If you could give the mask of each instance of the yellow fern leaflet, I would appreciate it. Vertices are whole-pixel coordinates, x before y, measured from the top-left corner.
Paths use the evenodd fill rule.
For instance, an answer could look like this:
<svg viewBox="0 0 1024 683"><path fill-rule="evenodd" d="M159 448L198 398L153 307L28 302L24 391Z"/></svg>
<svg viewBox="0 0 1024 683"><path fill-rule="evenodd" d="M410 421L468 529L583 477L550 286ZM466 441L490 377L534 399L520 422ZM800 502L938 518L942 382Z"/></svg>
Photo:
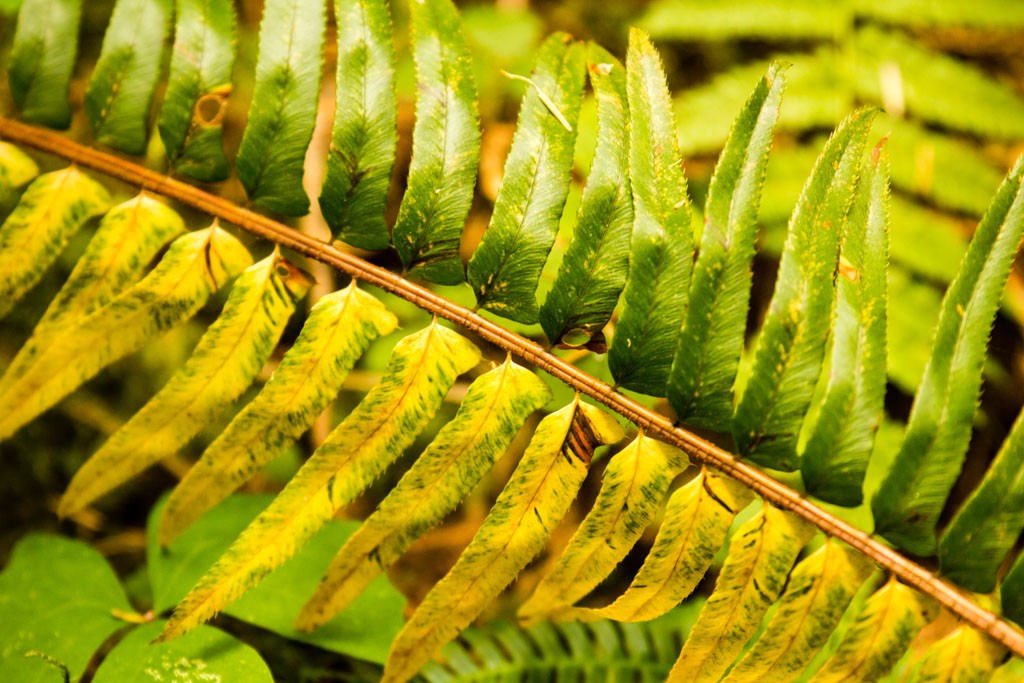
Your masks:
<svg viewBox="0 0 1024 683"><path fill-rule="evenodd" d="M646 621L662 615L675 607L692 592L705 575L716 554L724 544L735 514L746 506L753 498L752 492L742 484L704 469L699 475L672 494L666 507L664 519L648 556L627 590L609 606L595 609L574 609L566 614L565 618L589 621L605 618L621 621Z"/></svg>
<svg viewBox="0 0 1024 683"><path fill-rule="evenodd" d="M24 344L0 381L0 395L11 384L25 373L39 355L57 336L64 335L69 327L103 306L137 281L158 251L168 242L185 232L184 223L178 214L160 202L142 194L113 208L104 216L96 232L65 283L34 328L30 339Z"/></svg>
<svg viewBox="0 0 1024 683"><path fill-rule="evenodd" d="M585 477L594 448L600 444L614 443L623 437L622 429L614 419L596 407L580 402L578 394L571 404L545 418L539 425L521 461L481 527L452 570L431 590L392 645L384 673L384 681L405 681L412 677L433 654L473 621L500 593L544 546L551 532L567 511Z"/></svg>
<svg viewBox="0 0 1024 683"><path fill-rule="evenodd" d="M821 548L799 563L792 573L778 608L760 637L723 681L730 683L781 683L794 679L826 642L863 581L867 579L871 568L869 560L837 541L829 539Z"/></svg>
<svg viewBox="0 0 1024 683"><path fill-rule="evenodd" d="M252 263L251 255L236 238L215 226L205 230L189 233L175 240L156 268L140 282L126 290L107 304L67 328L40 352L32 366L0 396L0 440L7 438L23 425L58 402L109 364L137 350L148 340L186 320L198 311L212 294Z"/></svg>
<svg viewBox="0 0 1024 683"><path fill-rule="evenodd" d="M39 173L38 166L29 156L12 144L0 141L0 212L6 213L16 202L19 194L19 190L33 180Z"/></svg>
<svg viewBox="0 0 1024 683"><path fill-rule="evenodd" d="M258 516L183 601L176 619L184 630L210 618L259 582L265 576L292 556L344 505L366 488L389 464L399 457L431 420L456 378L476 365L481 352L464 337L434 321L428 328L402 339L396 347L382 379L330 435L264 512Z"/></svg>
<svg viewBox="0 0 1024 683"><path fill-rule="evenodd" d="M17 206L0 228L0 318L6 315L14 306L38 281L64 248L70 237L92 217L103 213L110 205L110 198L105 189L75 167L70 167L38 177L26 190Z"/></svg>
<svg viewBox="0 0 1024 683"><path fill-rule="evenodd" d="M159 528L159 541L165 546L204 513L230 494L301 435L336 397L348 373L373 340L396 329L398 319L373 296L360 290L354 280L348 287L320 298L313 307L300 335L258 395L240 411L173 491L167 502Z"/></svg>
<svg viewBox="0 0 1024 683"><path fill-rule="evenodd" d="M558 614L586 595L605 578L626 555L652 521L672 481L688 464L685 455L677 449L646 436L641 432L629 445L611 459L604 473L601 488L593 507L584 519L554 567L542 580L531 597L519 610L519 619L525 623L533 623L548 615Z"/></svg>
<svg viewBox="0 0 1024 683"><path fill-rule="evenodd" d="M766 503L759 514L739 528L732 538L728 555L712 594L705 604L668 678L669 682L692 683L718 680L759 625L764 614L781 592L789 573L800 551L813 535L813 527L794 515L775 508Z"/></svg>
<svg viewBox="0 0 1024 683"><path fill-rule="evenodd" d="M892 578L888 583L870 597L836 651L814 676L815 683L865 683L877 681L886 676L922 628L934 618L938 608L934 602Z"/></svg>
<svg viewBox="0 0 1024 683"><path fill-rule="evenodd" d="M270 356L298 300L306 293L312 281L306 275L276 253L250 267L236 280L221 314L204 335L187 362L162 389L97 451L76 474L63 497L58 510L60 517L72 514L163 458L173 454L187 443L246 390Z"/></svg>
<svg viewBox="0 0 1024 683"><path fill-rule="evenodd" d="M409 545L442 520L468 494L483 475L504 452L529 415L551 399L550 389L534 373L509 361L478 378L470 387L455 418L440 430L431 444L333 560L315 594L303 608L297 620L299 629L309 630L322 624L350 603L370 581L408 549Z"/></svg>
<svg viewBox="0 0 1024 683"><path fill-rule="evenodd" d="M956 628L951 634L929 647L910 683L987 683L1005 655L1005 649L978 631L965 624Z"/></svg>

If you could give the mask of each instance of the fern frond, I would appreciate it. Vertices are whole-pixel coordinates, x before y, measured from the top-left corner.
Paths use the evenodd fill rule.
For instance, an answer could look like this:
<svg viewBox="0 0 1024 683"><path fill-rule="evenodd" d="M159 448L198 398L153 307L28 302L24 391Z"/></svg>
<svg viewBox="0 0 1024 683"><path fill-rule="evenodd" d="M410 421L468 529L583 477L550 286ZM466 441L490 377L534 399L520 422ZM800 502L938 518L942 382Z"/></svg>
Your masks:
<svg viewBox="0 0 1024 683"><path fill-rule="evenodd" d="M18 15L18 23L10 58L8 77L12 97L21 114L26 120L57 128L67 128L72 120L69 99L69 88L77 52L82 0L23 0Z"/></svg>

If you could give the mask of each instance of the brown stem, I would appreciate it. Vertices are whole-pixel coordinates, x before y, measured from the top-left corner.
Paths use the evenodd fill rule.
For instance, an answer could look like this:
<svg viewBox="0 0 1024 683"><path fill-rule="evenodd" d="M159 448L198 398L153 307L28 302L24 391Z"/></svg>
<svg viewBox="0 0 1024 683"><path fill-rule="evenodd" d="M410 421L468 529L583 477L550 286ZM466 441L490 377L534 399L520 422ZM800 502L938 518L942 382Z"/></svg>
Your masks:
<svg viewBox="0 0 1024 683"><path fill-rule="evenodd" d="M928 595L961 618L1017 654L1024 657L1024 633L994 613L977 605L957 588L861 530L835 516L730 453L685 430L567 362L546 352L541 346L394 273L296 231L276 221L194 187L106 153L73 142L55 133L0 117L0 136L60 157L141 188L172 199L344 271L352 277L388 291L473 332L547 372L634 422L640 429L686 451L690 456L739 480L775 506L797 513L826 533L859 550L907 584Z"/></svg>

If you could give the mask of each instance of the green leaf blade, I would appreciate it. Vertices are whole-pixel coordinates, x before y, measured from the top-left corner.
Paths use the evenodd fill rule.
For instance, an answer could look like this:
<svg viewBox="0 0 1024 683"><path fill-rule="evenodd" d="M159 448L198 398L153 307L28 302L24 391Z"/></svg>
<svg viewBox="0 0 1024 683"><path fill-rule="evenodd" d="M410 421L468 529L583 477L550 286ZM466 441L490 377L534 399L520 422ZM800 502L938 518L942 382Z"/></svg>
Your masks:
<svg viewBox="0 0 1024 683"><path fill-rule="evenodd" d="M875 111L865 108L852 113L830 138L818 160L792 216L771 304L757 341L750 379L735 411L733 433L740 453L754 462L772 468L792 471L798 467L797 440L821 368L835 295L834 277L838 266L840 234L853 197L866 141Z"/></svg>
<svg viewBox="0 0 1024 683"><path fill-rule="evenodd" d="M161 109L158 128L170 164L177 171L194 179L206 182L225 180L229 173L229 165L223 149L223 121L228 105L234 56L235 13L231 0L176 0L175 12L176 16L175 38L167 89Z"/></svg>
<svg viewBox="0 0 1024 683"><path fill-rule="evenodd" d="M634 221L630 252L629 272L623 294L621 315L609 354L609 368L619 386L652 395L663 396L681 323L686 310L694 247L690 208L665 74L659 56L646 34L633 28L627 58L627 85L630 117L629 164L634 204Z"/></svg>
<svg viewBox="0 0 1024 683"><path fill-rule="evenodd" d="M261 206L288 216L304 215L309 210L309 200L302 183L306 150L312 137L319 100L324 34L326 25L325 0L270 0L266 3L260 30L260 41L252 103L236 162L237 173L250 199Z"/></svg>
<svg viewBox="0 0 1024 683"><path fill-rule="evenodd" d="M527 324L538 322L538 311L535 293L544 264L553 245L570 185L576 129L585 79L585 47L565 33L554 33L541 45L521 108L512 147L505 164L503 180L489 225L469 264L468 279L476 295L478 305L503 317Z"/></svg>
<svg viewBox="0 0 1024 683"><path fill-rule="evenodd" d="M785 85L785 69L775 63L758 83L739 116L716 166L709 190L700 250L693 272L688 306L678 338L667 387L668 399L680 420L690 424L718 428L730 421L733 411L733 386L743 345L752 279L751 272L757 229L757 218L761 189Z"/></svg>
<svg viewBox="0 0 1024 683"><path fill-rule="evenodd" d="M69 98L69 87L77 54L79 28L81 13L81 0L25 0L21 5L9 64L8 79L15 104L25 120L55 128L67 128L72 120Z"/></svg>
<svg viewBox="0 0 1024 683"><path fill-rule="evenodd" d="M150 108L160 72L165 42L173 9L172 0L117 0L105 37L102 50L85 95L85 109L97 141L129 154L143 154L147 143Z"/></svg>
<svg viewBox="0 0 1024 683"><path fill-rule="evenodd" d="M811 430L801 453L801 475L807 491L828 502L853 508L863 501L862 487L876 432L883 414L886 385L886 346L888 246L889 196L887 156L874 162L864 175L847 224L841 249L841 263L837 280L837 304L832 333L832 353L828 370L827 386L818 411L808 415L803 428Z"/></svg>
<svg viewBox="0 0 1024 683"><path fill-rule="evenodd" d="M463 283L465 274L459 251L462 229L472 201L479 155L480 136L472 58L462 33L458 13L450 0L424 0L410 3L414 41L413 57L416 64L418 90L416 120L413 131L413 149L407 187L393 232L393 243L407 269L434 283L451 285Z"/></svg>
<svg viewBox="0 0 1024 683"><path fill-rule="evenodd" d="M336 106L326 173L319 200L321 210L335 238L364 249L387 249L390 245L390 238L385 220L385 208L397 142L397 105L394 89L395 56L391 38L392 28L387 3L382 0L335 0L335 14L338 26L338 54L336 78Z"/></svg>
<svg viewBox="0 0 1024 683"><path fill-rule="evenodd" d="M895 544L918 555L929 556L936 551L935 525L946 499L960 471L971 435L972 419L978 405L988 337L1024 227L1024 157L1020 158L1003 183L984 218L979 224L957 276L944 298L930 359L910 413L906 435L891 468L871 503L876 531Z"/></svg>
<svg viewBox="0 0 1024 683"><path fill-rule="evenodd" d="M557 345L568 332L584 333L588 340L601 341L597 337L610 319L628 273L628 245L632 222L632 193L628 177L628 121L625 71L621 63L595 43L588 44L589 77L597 99L598 115L597 149L577 217L575 230L551 290L540 309L539 320L550 342Z"/></svg>

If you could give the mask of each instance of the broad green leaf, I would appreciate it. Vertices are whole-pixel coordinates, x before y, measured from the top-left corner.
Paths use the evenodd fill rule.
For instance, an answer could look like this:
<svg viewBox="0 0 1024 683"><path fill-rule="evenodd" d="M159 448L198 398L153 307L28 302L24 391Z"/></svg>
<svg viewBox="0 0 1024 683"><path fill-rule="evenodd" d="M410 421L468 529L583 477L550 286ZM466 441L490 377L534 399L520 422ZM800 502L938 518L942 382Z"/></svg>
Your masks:
<svg viewBox="0 0 1024 683"><path fill-rule="evenodd" d="M223 124L232 87L231 80L234 57L235 12L231 0L175 0L175 39L166 94L161 109L158 124L160 134L170 165L178 172L201 181L219 181L228 177L229 167L223 148Z"/></svg>
<svg viewBox="0 0 1024 683"><path fill-rule="evenodd" d="M970 440L972 420L978 404L986 346L1002 292L1024 229L1024 157L1020 158L1004 182L974 235L957 277L946 293L936 331L932 353L912 408L905 439L888 474L871 503L876 532L901 547L923 557L936 551L935 525L950 490L957 477Z"/></svg>
<svg viewBox="0 0 1024 683"><path fill-rule="evenodd" d="M24 120L57 128L67 128L72 120L69 99L69 86L77 54L79 27L81 12L81 0L24 0L19 11L17 28L8 66L8 78L12 97Z"/></svg>
<svg viewBox="0 0 1024 683"><path fill-rule="evenodd" d="M27 657L26 653L33 651L45 654L66 666L73 680L78 680L94 653L110 636L125 625L113 614L114 609L131 614L132 609L115 573L100 553L84 542L46 534L30 534L19 541L4 572L0 576L0 671L6 681L22 683L50 683L61 680L59 671L39 657Z"/></svg>
<svg viewBox="0 0 1024 683"><path fill-rule="evenodd" d="M625 71L621 63L596 44L590 43L587 51L589 77L596 96L598 121L597 146L577 217L575 229L552 288L540 309L539 319L550 342L558 345L568 334L586 339L565 339L567 343L578 346L593 340L601 343L600 333L610 318L625 282L628 269L628 245L632 222L632 194L628 177L628 121Z"/></svg>
<svg viewBox="0 0 1024 683"><path fill-rule="evenodd" d="M704 469L699 475L673 493L666 506L664 517L654 542L642 566L625 592L611 604L602 608L584 608L572 610L566 617L587 621L603 618L625 621L646 621L669 612L692 593L709 569L715 556L723 546L735 515L752 500L753 495L749 489L736 481Z"/></svg>
<svg viewBox="0 0 1024 683"><path fill-rule="evenodd" d="M677 341L667 389L668 398L679 419L686 423L720 429L730 421L733 410L733 386L743 346L752 280L751 269L754 255L761 187L772 142L772 135L779 115L785 80L784 68L774 63L758 83L735 123L718 162L709 188L699 254L694 267L688 306Z"/></svg>
<svg viewBox="0 0 1024 683"><path fill-rule="evenodd" d="M385 218L385 208L397 143L397 106L394 89L395 54L392 45L392 29L387 3L383 0L335 0L338 48L336 79L336 105L326 173L319 200L321 211L336 238L358 247L368 249L386 249L391 245Z"/></svg>
<svg viewBox="0 0 1024 683"><path fill-rule="evenodd" d="M294 555L344 506L370 485L407 448L432 419L456 377L476 365L481 354L468 340L434 322L427 328L402 340L396 347L384 377L330 435L290 481L277 498L249 526L190 592L190 602L210 613L219 612Z"/></svg>
<svg viewBox="0 0 1024 683"><path fill-rule="evenodd" d="M1005 649L992 641L986 636L968 625L960 625L949 635L930 646L923 656L920 667L910 679L910 683L987 683L996 668L1005 656Z"/></svg>
<svg viewBox="0 0 1024 683"><path fill-rule="evenodd" d="M834 281L838 264L840 238L856 188L867 136L875 113L866 107L851 114L830 138L819 158L790 220L786 242L770 307L756 343L751 374L736 410L732 431L740 453L758 464L776 469L791 471L798 467L797 442L801 424L809 406L824 355L835 295Z"/></svg>
<svg viewBox="0 0 1024 683"><path fill-rule="evenodd" d="M393 232L393 243L407 269L432 282L455 285L464 281L465 277L459 249L463 225L471 205L477 172L480 137L472 59L461 31L458 13L450 0L418 0L409 3L412 17L413 52L417 75L416 118L413 131L412 156L406 190Z"/></svg>
<svg viewBox="0 0 1024 683"><path fill-rule="evenodd" d="M529 415L550 401L550 390L535 374L509 361L478 378L470 387L455 418L439 431L433 441L334 559L316 592L303 608L297 620L298 627L305 632L315 628L342 609L360 594L367 584L403 554L413 542L442 520L472 489L488 469L499 459Z"/></svg>
<svg viewBox="0 0 1024 683"><path fill-rule="evenodd" d="M26 190L17 206L0 227L0 319L8 314L25 293L34 287L57 258L70 239L89 219L106 211L110 205L109 195L104 188L74 166L45 174L36 178Z"/></svg>
<svg viewBox="0 0 1024 683"><path fill-rule="evenodd" d="M483 524L452 570L429 592L392 645L383 680L408 680L447 642L472 623L544 546L548 538L568 510L586 474L594 449L601 444L614 443L623 437L622 429L615 420L598 408L582 402L577 397L570 405L549 415L539 424L523 457Z"/></svg>
<svg viewBox="0 0 1024 683"><path fill-rule="evenodd" d="M853 106L853 97L847 84L849 80L844 63L833 46L825 46L812 53L789 53L773 55L773 61L791 65L787 71L786 102L780 113L777 126L779 130L800 132L812 129L835 127ZM732 120L726 113L739 111L750 94L751 85L763 76L769 65L765 60L737 66L715 76L706 84L684 90L675 97L674 106L678 125L677 132L683 153L688 155L718 151L727 140ZM768 204L771 194L764 192L763 204Z"/></svg>
<svg viewBox="0 0 1024 683"><path fill-rule="evenodd" d="M538 322L536 291L542 269L555 240L570 184L576 131L585 79L586 52L584 44L573 40L567 33L553 33L541 46L521 106L515 134L504 168L503 179L488 227L469 264L468 279L476 294L478 305L505 318L528 324Z"/></svg>
<svg viewBox="0 0 1024 683"><path fill-rule="evenodd" d="M347 288L321 297L312 308L300 334L259 394L237 414L170 495L160 529L160 542L166 545L208 510L229 495L300 436L335 398L350 370L374 340L394 330L398 320L377 299L359 289L354 280Z"/></svg>
<svg viewBox="0 0 1024 683"><path fill-rule="evenodd" d="M629 273L623 294L622 309L608 358L610 370L618 385L651 395L663 396L681 323L685 313L694 249L689 198L673 121L669 91L660 58L645 33L632 28L627 59L627 82L630 119L629 146L629 168L634 204L634 220L630 251Z"/></svg>
<svg viewBox="0 0 1024 683"><path fill-rule="evenodd" d="M853 17L845 2L821 2L815 0L728 0L713 2L703 0L659 0L650 5L638 24L656 38L697 41L751 38L772 39L829 39L839 37Z"/></svg>
<svg viewBox="0 0 1024 683"><path fill-rule="evenodd" d="M941 571L944 576L956 584L974 592L989 593L995 589L998 570L1024 529L1024 411L1018 417L1009 435L1003 443L994 461L990 464L982 482L959 509L942 536L938 547Z"/></svg>
<svg viewBox="0 0 1024 683"><path fill-rule="evenodd" d="M104 37L102 50L86 91L84 106L97 141L129 154L145 153L149 129L149 114L155 88L160 77L165 43L173 12L173 0L117 0Z"/></svg>
<svg viewBox="0 0 1024 683"><path fill-rule="evenodd" d="M139 627L127 634L105 657L92 679L93 683L122 683L141 680L170 681L177 683L213 683L224 680L252 683L273 683L272 673L256 650L239 640L213 627L204 627L174 642L151 645L151 641L160 634L166 621L158 620Z"/></svg>
<svg viewBox="0 0 1024 683"><path fill-rule="evenodd" d="M893 579L871 596L842 640L837 650L814 676L815 683L848 683L876 681L887 675L921 629L931 621L938 611L935 603Z"/></svg>
<svg viewBox="0 0 1024 683"><path fill-rule="evenodd" d="M0 141L0 217L5 217L17 203L24 187L38 175L39 170L34 160L14 145Z"/></svg>
<svg viewBox="0 0 1024 683"><path fill-rule="evenodd" d="M857 12L886 23L919 27L952 27L990 28L1000 30L1024 26L1024 4L1000 0L975 0L969 3L958 0L857 0Z"/></svg>
<svg viewBox="0 0 1024 683"><path fill-rule="evenodd" d="M275 253L244 271L235 282L221 314L201 339L187 362L150 401L104 443L76 473L60 502L58 515L65 517L86 507L98 498L164 458L173 455L210 424L248 388L270 356L297 302L309 288L311 281L304 273Z"/></svg>
<svg viewBox="0 0 1024 683"><path fill-rule="evenodd" d="M841 262L837 277L837 301L831 337L831 357L821 381L825 382L825 394L814 404L803 425L808 435L801 451L801 476L808 492L828 502L849 507L860 505L863 499L862 486L877 429L883 416L886 385L886 274L888 267L888 161L881 149L876 149L874 158L864 174L846 225L841 250Z"/></svg>
<svg viewBox="0 0 1024 683"><path fill-rule="evenodd" d="M46 347L82 319L100 308L137 282L153 258L168 242L186 231L181 217L167 206L141 193L135 198L118 205L106 213L85 251L78 259L72 272L33 329L31 337L24 343L0 380L0 395L29 369Z"/></svg>
<svg viewBox="0 0 1024 683"><path fill-rule="evenodd" d="M712 594L704 606L668 678L670 682L691 682L718 681L758 626L765 612L781 593L789 573L801 550L813 534L813 528L796 516L765 504L760 513L738 529L730 542L729 552Z"/></svg>
<svg viewBox="0 0 1024 683"><path fill-rule="evenodd" d="M260 26L259 48L252 103L236 161L236 171L251 201L263 207L290 216L305 215L309 209L309 200L302 183L306 149L312 137L319 101L324 33L326 24L325 0L267 0Z"/></svg>
<svg viewBox="0 0 1024 683"><path fill-rule="evenodd" d="M383 576L372 582L363 595L346 610L312 634L299 633L293 625L300 603L315 587L334 553L358 529L358 522L331 520L292 558L239 600L225 608L226 614L293 640L308 643L329 651L382 664L386 658L387 647L402 627L405 599ZM157 542L157 526L162 514L162 503L152 510L148 521L147 570L153 590L154 610L162 612L177 604L225 552L230 545L273 499L272 495L234 495L227 499L166 547Z"/></svg>
<svg viewBox="0 0 1024 683"><path fill-rule="evenodd" d="M125 290L105 305L69 326L38 354L33 365L0 396L0 441L8 437L26 423L54 405L108 365L139 349L149 340L187 320L205 304L209 297L252 263L251 255L237 239L215 226L186 234L174 241L155 269L137 284Z"/></svg>
<svg viewBox="0 0 1024 683"><path fill-rule="evenodd" d="M1008 140L1024 139L1024 98L1007 85L997 82L978 67L957 58L932 51L896 32L887 32L869 24L856 32L852 44L855 54L855 86L859 96L878 102L882 97L883 80L893 64L898 66L899 86L907 113L925 121L971 134Z"/></svg>
<svg viewBox="0 0 1024 683"><path fill-rule="evenodd" d="M828 540L824 545L797 565L790 577L777 609L760 637L732 669L722 682L735 683L761 681L768 683L788 681L797 676L826 642L862 583L868 578L872 563L866 557L834 540Z"/></svg>
<svg viewBox="0 0 1024 683"><path fill-rule="evenodd" d="M558 616L606 578L636 543L657 514L671 481L688 465L687 457L678 449L646 436L641 432L632 442L610 460L604 472L600 491L592 507L555 564L543 578L529 599L520 607L518 615L521 622L531 623L550 615Z"/></svg>

